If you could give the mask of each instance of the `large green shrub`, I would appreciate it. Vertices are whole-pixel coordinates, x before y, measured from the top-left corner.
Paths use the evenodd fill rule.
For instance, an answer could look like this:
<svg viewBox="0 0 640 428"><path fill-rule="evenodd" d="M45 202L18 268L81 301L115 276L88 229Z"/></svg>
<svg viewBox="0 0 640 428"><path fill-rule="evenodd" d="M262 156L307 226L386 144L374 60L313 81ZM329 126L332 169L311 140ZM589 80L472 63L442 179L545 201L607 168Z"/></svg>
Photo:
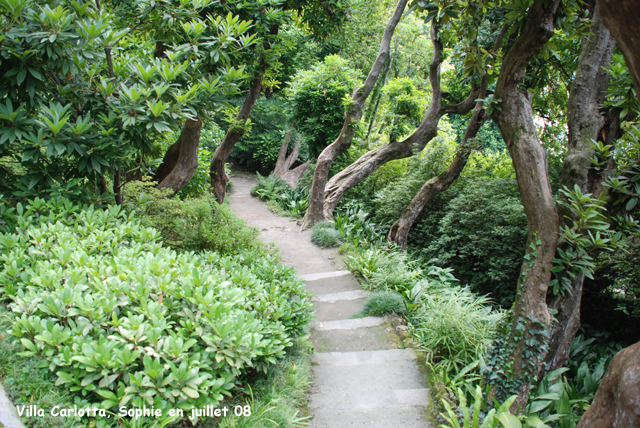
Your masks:
<svg viewBox="0 0 640 428"><path fill-rule="evenodd" d="M449 202L446 215L440 220L438 227L438 239L432 243L425 253L427 258L437 258L443 265L455 268L457 277L464 283L468 283L474 291L484 294L491 293L493 298L504 307L510 306L515 295L515 287L525 250L527 222L514 179L488 179L484 178L471 182L460 192L458 196Z"/></svg>
<svg viewBox="0 0 640 428"><path fill-rule="evenodd" d="M359 76L357 71L350 69L347 61L335 55L331 55L308 71L300 71L293 79L290 88L291 107L296 128L304 135L309 152L312 157L317 157L324 148L336 138L344 122L345 96L350 95L357 83Z"/></svg>
<svg viewBox="0 0 640 428"><path fill-rule="evenodd" d="M389 141L398 141L403 137L411 133L420 123L426 102L426 93L415 86L414 82L410 77L390 79L389 83L382 89L386 99L383 111L383 129L388 129L389 137Z"/></svg>
<svg viewBox="0 0 640 428"><path fill-rule="evenodd" d="M3 266L0 276L0 292L15 314L11 334L21 339L24 357L39 355L46 357L59 385L64 386L80 400L79 405L93 404L105 409L150 406L160 409L214 406L233 391L239 378L248 371L263 370L284 355L284 350L292 344L291 336L301 333L310 316L309 296L291 270L280 265L276 257L249 252L233 257L224 257L215 252L178 253L160 244L157 230L141 226L116 206L103 211L92 207L81 208L68 202L47 203L38 198L26 207L18 205L16 222L19 233L0 234L0 256Z"/></svg>

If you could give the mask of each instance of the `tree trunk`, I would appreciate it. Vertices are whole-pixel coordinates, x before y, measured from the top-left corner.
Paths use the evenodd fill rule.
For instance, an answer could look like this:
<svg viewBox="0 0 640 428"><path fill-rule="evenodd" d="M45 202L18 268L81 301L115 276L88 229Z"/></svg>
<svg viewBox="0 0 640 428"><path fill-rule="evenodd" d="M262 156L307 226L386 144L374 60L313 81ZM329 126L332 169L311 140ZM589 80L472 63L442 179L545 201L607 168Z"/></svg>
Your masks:
<svg viewBox="0 0 640 428"><path fill-rule="evenodd" d="M244 129L239 126L236 127L230 126L222 142L216 149L212 157L210 167L210 173L211 189L219 204L223 203L226 191L226 187L229 180L226 174L224 166L227 159L237 141L241 138L244 133ZM236 118L238 125L245 125L249 117L261 90L261 86L266 66L264 60L261 60L261 67L262 71L258 74L250 87L240 110Z"/></svg>
<svg viewBox="0 0 640 428"><path fill-rule="evenodd" d="M358 88L353 92L350 105L345 113L345 119L341 132L334 142L327 146L318 157L309 199L309 206L303 221L304 227L310 227L317 222L325 219L323 210L325 187L331 165L336 158L350 147L367 98L371 92L383 68L389 53L391 39L406 7L408 0L398 0L395 10L386 27L379 50L378 54L362 87Z"/></svg>
<svg viewBox="0 0 640 428"><path fill-rule="evenodd" d="M613 36L616 40L625 58L626 63L633 78L634 87L639 101L640 101L640 49L638 49L638 41L640 41L640 0L598 0L598 4L602 20Z"/></svg>
<svg viewBox="0 0 640 428"><path fill-rule="evenodd" d="M114 171L113 178L113 189L115 197L115 201L117 205L123 205L123 200L122 193L123 191L121 183L122 170L121 166Z"/></svg>
<svg viewBox="0 0 640 428"><path fill-rule="evenodd" d="M178 192L186 185L196 172L198 165L198 152L202 123L199 118L187 120L177 141L167 151L162 163L156 172L157 188L161 189L165 188L169 188L173 190L174 194Z"/></svg>
<svg viewBox="0 0 640 428"><path fill-rule="evenodd" d="M530 94L519 88L529 62L552 36L554 32L554 20L561 0L544 1L536 0L529 11L524 27L512 46L505 55L496 86L494 100L501 100L499 109L495 109L492 117L499 126L511 156L524 209L528 222L528 233L527 248L517 287L517 296L511 312L512 316L502 339L496 341L491 351L493 376L487 380L493 384L493 395L517 393L518 397L511 409L523 408L527 401L532 380L546 358L551 317L546 302L547 291L551 276L552 260L556 251L558 224L558 218L548 177L546 153L538 138L533 114Z"/></svg>
<svg viewBox="0 0 640 428"><path fill-rule="evenodd" d="M567 151L563 166L562 184L572 190L576 184L585 193L593 193L593 197L599 197L606 174L600 174L592 168L591 159L593 152L591 146L591 141L602 140L601 131L605 124L605 117L600 114L599 109L605 98L609 80L609 73L604 69L609 67L616 42L602 22L597 5L593 12L590 34L583 37L581 53L573 82L567 107L569 136ZM568 358L571 343L580 325L580 310L584 278L584 274L578 274L571 281L572 289L570 294L551 296L548 306L556 311L556 321L552 327L548 353L539 378L548 372L563 366ZM559 208L560 226L571 226L575 215L565 208Z"/></svg>
<svg viewBox="0 0 640 428"><path fill-rule="evenodd" d="M441 174L428 180L423 186L405 210L399 220L393 224L389 233L388 238L389 242L394 242L402 248L406 248L407 244L409 231L424 208L434 196L441 192L446 191L459 176L465 167L474 144L473 140L484 123L486 119L485 111L483 108L483 102L477 102L474 112L466 130L459 148L450 166Z"/></svg>
<svg viewBox="0 0 640 428"><path fill-rule="evenodd" d="M281 178L291 187L295 189L297 186L301 178L304 174L310 165L310 161L306 161L306 162L293 169L286 172Z"/></svg>
<svg viewBox="0 0 640 428"><path fill-rule="evenodd" d="M281 178L290 168L297 158L300 144L300 140L298 139L290 156L287 157L287 152L289 144L291 137L293 125L290 125L285 136L281 145L278 157L274 169L273 174Z"/></svg>

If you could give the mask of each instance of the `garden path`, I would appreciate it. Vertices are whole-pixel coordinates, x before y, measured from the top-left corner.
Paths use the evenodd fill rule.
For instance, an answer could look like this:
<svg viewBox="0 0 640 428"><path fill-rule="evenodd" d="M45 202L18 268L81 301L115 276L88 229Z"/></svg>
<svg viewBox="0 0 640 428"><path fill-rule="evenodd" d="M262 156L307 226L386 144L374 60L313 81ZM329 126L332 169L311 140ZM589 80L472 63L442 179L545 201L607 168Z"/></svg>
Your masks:
<svg viewBox="0 0 640 428"><path fill-rule="evenodd" d="M262 201L250 195L250 189L257 183L253 177L233 177L233 192L227 196L233 212L251 225L259 228L261 241L277 245L285 264L294 268L306 283L307 290L312 291L317 321L310 325L315 352L312 358L314 375L309 406L313 418L310 422L311 428L343 428L347 427L380 428L426 428L431 426L424 418L429 397L424 375L419 371L415 352L410 349L399 349L397 337L388 320L378 317L350 318L362 310L367 293L361 290L356 279L343 265L336 249L320 249L311 242L311 230L302 231L295 220L273 214Z"/></svg>

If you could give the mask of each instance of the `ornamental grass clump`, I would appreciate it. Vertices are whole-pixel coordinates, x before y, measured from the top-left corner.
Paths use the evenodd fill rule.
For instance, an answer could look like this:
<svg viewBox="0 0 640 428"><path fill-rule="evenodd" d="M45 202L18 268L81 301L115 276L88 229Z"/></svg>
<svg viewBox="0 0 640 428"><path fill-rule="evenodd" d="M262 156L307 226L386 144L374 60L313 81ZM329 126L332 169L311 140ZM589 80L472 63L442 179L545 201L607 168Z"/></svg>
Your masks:
<svg viewBox="0 0 640 428"><path fill-rule="evenodd" d="M189 410L193 407L215 406L234 391L239 378L249 372L265 370L283 356L310 318L309 296L291 270L280 265L277 258L256 251L236 256L223 257L214 252L177 252L163 246L155 229L140 226L118 207L110 207L105 210L56 202L51 205L37 198L26 208L18 204L16 225L20 233L0 233L0 255L3 265L0 275L0 294L14 313L11 334L21 339L23 357L42 356L49 362L48 369L56 375L56 384L75 395L81 404L94 405L116 412L120 406L163 409L178 408Z"/></svg>
<svg viewBox="0 0 640 428"><path fill-rule="evenodd" d="M339 231L335 229L332 223L324 221L318 223L313 227L311 240L320 247L334 247L338 246L341 242L342 236Z"/></svg>
<svg viewBox="0 0 640 428"><path fill-rule="evenodd" d="M406 307L402 295L391 291L378 291L372 293L365 301L362 315L367 316L376 316L395 313L400 315L406 313Z"/></svg>
<svg viewBox="0 0 640 428"><path fill-rule="evenodd" d="M423 280L414 286L414 294L417 294L410 319L409 328L413 335L418 341L430 360L434 361L436 367L443 367L448 371L454 369L458 370L476 361L484 355L494 336L498 322L503 318L503 312L492 310L490 299L485 296L478 296L467 288L445 286L441 287L428 287L428 280ZM415 293L415 287L424 287L421 293Z"/></svg>

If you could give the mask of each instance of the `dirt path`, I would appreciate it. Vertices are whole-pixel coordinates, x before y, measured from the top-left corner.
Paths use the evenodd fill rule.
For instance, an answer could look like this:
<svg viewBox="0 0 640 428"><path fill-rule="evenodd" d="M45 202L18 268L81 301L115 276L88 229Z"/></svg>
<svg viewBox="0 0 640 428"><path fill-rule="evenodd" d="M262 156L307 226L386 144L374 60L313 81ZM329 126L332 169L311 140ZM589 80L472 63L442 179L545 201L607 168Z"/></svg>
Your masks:
<svg viewBox="0 0 640 428"><path fill-rule="evenodd" d="M386 320L379 317L351 318L361 310L368 292L362 291L353 275L344 267L336 250L319 248L311 242L311 231L301 231L295 220L274 215L261 200L250 196L250 189L257 183L253 178L233 177L234 191L227 196L232 210L241 218L260 230L260 240L277 245L286 264L293 267L306 282L308 289L313 292L317 321L311 324L315 353L313 357L314 383L311 390L310 407L313 417L309 426L316 428L343 428L350 427L383 428L426 428L431 426L424 418L429 395L423 373L419 371L415 353L409 349L398 349L397 338Z"/></svg>

